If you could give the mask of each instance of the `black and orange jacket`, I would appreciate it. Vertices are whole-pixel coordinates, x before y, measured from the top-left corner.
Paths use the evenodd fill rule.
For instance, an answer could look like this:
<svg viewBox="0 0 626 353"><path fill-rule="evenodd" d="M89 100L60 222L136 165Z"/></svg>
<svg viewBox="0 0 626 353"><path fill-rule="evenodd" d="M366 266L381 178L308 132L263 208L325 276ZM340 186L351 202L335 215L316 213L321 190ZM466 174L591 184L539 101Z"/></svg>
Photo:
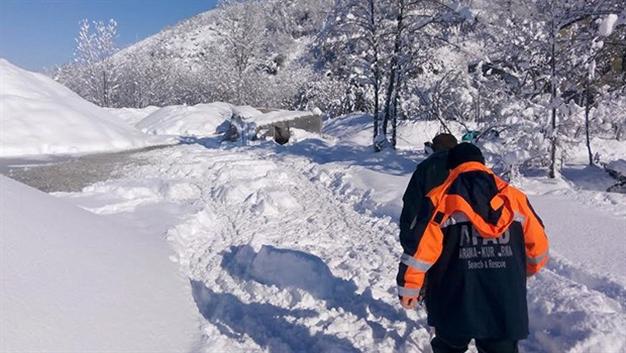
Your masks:
<svg viewBox="0 0 626 353"><path fill-rule="evenodd" d="M429 324L448 337L522 339L528 336L528 322L526 298L526 276L535 273L548 262L548 242L542 222L523 193L502 180L480 162L466 162L451 170L446 180L427 194L425 202L427 206L422 208L414 223L411 233L400 234L403 250L397 278L399 296L416 296L426 281L426 302Z"/></svg>

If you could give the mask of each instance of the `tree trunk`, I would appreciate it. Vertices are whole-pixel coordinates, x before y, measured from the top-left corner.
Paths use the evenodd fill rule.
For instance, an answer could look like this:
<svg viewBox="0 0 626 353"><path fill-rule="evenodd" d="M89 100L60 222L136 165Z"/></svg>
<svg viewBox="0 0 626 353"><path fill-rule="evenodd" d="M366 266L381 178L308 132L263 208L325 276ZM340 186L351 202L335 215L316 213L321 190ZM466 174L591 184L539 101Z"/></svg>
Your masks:
<svg viewBox="0 0 626 353"><path fill-rule="evenodd" d="M551 146L550 163L549 178L556 178L556 151L557 147L556 128L556 108L552 108L552 115L551 120L552 134L550 138L551 140Z"/></svg>
<svg viewBox="0 0 626 353"><path fill-rule="evenodd" d="M552 107L551 114L551 125L552 129L550 138L551 142L550 162L549 173L549 178L555 179L556 175L556 153L557 145L556 116L557 111L555 105L557 93L556 70L556 30L553 23L551 34L552 32L551 61L551 103Z"/></svg>
<svg viewBox="0 0 626 353"><path fill-rule="evenodd" d="M398 94L394 95L393 104L393 111L391 123L392 123L392 133L391 140L390 142L393 149L397 148L396 147L397 139L397 110L396 112L397 106L397 95Z"/></svg>
<svg viewBox="0 0 626 353"><path fill-rule="evenodd" d="M589 79L586 83L585 94L585 124L586 142L589 160L589 165L592 166L594 165L593 160L593 156L591 148L590 139L590 126L589 122L590 108L590 100Z"/></svg>
<svg viewBox="0 0 626 353"><path fill-rule="evenodd" d="M374 94L374 108L373 117L374 121L373 132L373 144L375 152L379 152L380 149L376 142L379 132L379 124L380 112L379 101L380 79L380 71L378 63L379 58L378 51L378 42L376 30L376 24L374 0L369 0L371 33L373 37L374 62L373 67L374 80L373 84Z"/></svg>
<svg viewBox="0 0 626 353"><path fill-rule="evenodd" d="M390 74L389 81L386 94L385 105L382 123L382 133L385 137L387 134L387 128L389 119L391 115L391 101L394 89L395 89L395 66L392 67ZM392 60L392 62L394 61L396 60Z"/></svg>
<svg viewBox="0 0 626 353"><path fill-rule="evenodd" d="M108 95L107 89L108 91L107 83L107 79L106 70L103 70L102 75L103 73L103 88L102 92L103 96L102 99L103 105L104 107L108 107L108 99L107 95Z"/></svg>
<svg viewBox="0 0 626 353"><path fill-rule="evenodd" d="M476 122L480 122L481 116L481 86L479 83L477 90L476 110Z"/></svg>
<svg viewBox="0 0 626 353"><path fill-rule="evenodd" d="M375 152L379 152L380 150L379 146L377 144L377 139L379 132L379 121L380 117L378 99L379 101L378 91L378 87L376 84L374 87L375 92L374 97L375 100L374 105L374 110L373 117L374 121L373 130L373 144Z"/></svg>
<svg viewBox="0 0 626 353"><path fill-rule="evenodd" d="M399 77L398 72L399 69L398 64L401 47L401 37L403 29L404 9L404 0L399 0L398 3L397 28L395 38L393 56L392 54L391 65L389 76L389 81L387 89L384 114L383 119L382 133L386 136L387 134L387 125L392 116L396 112L392 112L392 106L394 104L394 96L398 82Z"/></svg>

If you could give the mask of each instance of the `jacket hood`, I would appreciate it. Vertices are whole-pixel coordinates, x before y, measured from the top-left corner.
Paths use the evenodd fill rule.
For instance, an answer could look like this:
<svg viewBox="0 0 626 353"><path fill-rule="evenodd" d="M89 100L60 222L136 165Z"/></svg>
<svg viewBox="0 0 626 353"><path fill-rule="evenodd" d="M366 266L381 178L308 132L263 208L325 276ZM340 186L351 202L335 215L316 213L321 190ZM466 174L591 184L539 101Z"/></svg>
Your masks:
<svg viewBox="0 0 626 353"><path fill-rule="evenodd" d="M484 237L499 237L505 232L516 218L513 205L515 199L512 194L515 189L494 174L490 169L480 162L470 161L461 164L451 170L447 178L441 185L434 189L427 195L435 206L434 219L440 224L470 221L478 232Z"/></svg>

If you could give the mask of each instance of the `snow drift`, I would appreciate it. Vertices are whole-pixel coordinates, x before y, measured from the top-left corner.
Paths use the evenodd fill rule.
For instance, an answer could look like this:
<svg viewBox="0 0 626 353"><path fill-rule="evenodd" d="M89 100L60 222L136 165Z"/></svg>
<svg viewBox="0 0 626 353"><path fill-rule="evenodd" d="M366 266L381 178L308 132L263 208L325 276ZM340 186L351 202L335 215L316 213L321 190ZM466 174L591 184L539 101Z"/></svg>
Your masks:
<svg viewBox="0 0 626 353"><path fill-rule="evenodd" d="M66 87L43 75L23 70L4 59L0 59L0 124L2 128L0 134L0 156L13 156L47 154L60 154L94 152L140 148L158 142L125 124L105 110L83 99Z"/></svg>
<svg viewBox="0 0 626 353"><path fill-rule="evenodd" d="M221 125L233 115L233 107L227 103L216 102L208 104L200 104L193 106L178 105L165 107L156 111L137 123L135 126L147 133L155 135L201 136L209 136L217 133L217 128Z"/></svg>
<svg viewBox="0 0 626 353"><path fill-rule="evenodd" d="M168 261L169 248L163 238L142 236L128 228L113 224L110 219L93 214L0 175L0 225L0 235L2 252L0 310L2 325L0 332L0 352L23 352L45 351L64 352L157 352L189 351L194 343L199 315L190 297L189 283L179 275L176 265Z"/></svg>
<svg viewBox="0 0 626 353"><path fill-rule="evenodd" d="M143 108L105 108L108 112L116 116L123 121L129 125L135 125L149 115L160 109L159 107L153 106L148 106Z"/></svg>

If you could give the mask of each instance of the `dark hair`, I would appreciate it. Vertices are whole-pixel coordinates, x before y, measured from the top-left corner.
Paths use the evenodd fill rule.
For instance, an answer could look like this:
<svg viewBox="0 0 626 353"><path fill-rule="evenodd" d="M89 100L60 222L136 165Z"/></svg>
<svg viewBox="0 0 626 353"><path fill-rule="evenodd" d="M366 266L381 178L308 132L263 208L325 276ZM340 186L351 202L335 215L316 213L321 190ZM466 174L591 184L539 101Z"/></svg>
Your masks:
<svg viewBox="0 0 626 353"><path fill-rule="evenodd" d="M456 146L458 142L454 135L447 133L442 133L434 137L432 145L434 151L442 151L449 150Z"/></svg>
<svg viewBox="0 0 626 353"><path fill-rule="evenodd" d="M447 164L449 169L453 169L463 163L472 161L479 162L483 164L485 163L484 157L481 151L478 147L473 144L469 143L461 143L451 149L448 153L448 157Z"/></svg>

